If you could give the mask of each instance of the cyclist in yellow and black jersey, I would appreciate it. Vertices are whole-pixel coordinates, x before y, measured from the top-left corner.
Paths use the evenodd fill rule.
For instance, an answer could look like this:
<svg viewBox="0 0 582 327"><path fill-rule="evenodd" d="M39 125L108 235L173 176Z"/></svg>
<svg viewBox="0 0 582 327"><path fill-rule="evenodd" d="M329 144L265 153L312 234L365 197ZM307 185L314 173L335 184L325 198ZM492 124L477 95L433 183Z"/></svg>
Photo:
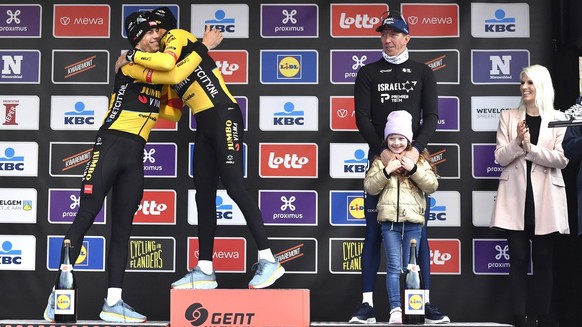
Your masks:
<svg viewBox="0 0 582 327"><path fill-rule="evenodd" d="M145 66L141 76L145 78L162 79L171 86L193 113L197 124L193 165L198 221L199 253L198 265L179 280L172 284L172 288L216 288L217 284L212 262L214 240L217 228L216 213L216 198L219 181L224 185L228 194L241 210L259 251L256 273L249 283L249 288L264 288L271 285L284 274L284 269L273 255L269 245L260 209L244 185L242 148L243 142L244 123L241 110L227 87L215 61L207 54L196 51L189 55L189 51L197 49L200 42L190 32L176 28L176 19L167 6L152 10L152 15L160 28L162 53L147 53L140 51L129 51L126 55L119 58L116 67L128 61ZM177 77L177 72L192 60L200 61L198 66L191 70L186 78ZM203 39L205 43L208 35L222 34L218 31L207 28Z"/></svg>
<svg viewBox="0 0 582 327"><path fill-rule="evenodd" d="M210 33L222 36L217 30L207 30L202 42L189 32L182 29L172 29L165 31L159 43L164 52L149 53L137 50L131 50L125 55L126 59L145 68L137 69L135 77L143 79L149 82L160 81L167 84L172 84L172 88L190 109L194 114L216 106L237 103L228 89L221 74L217 68L215 61L207 54L208 50L214 48L210 45L202 46ZM128 66L124 65L122 69Z"/></svg>
<svg viewBox="0 0 582 327"><path fill-rule="evenodd" d="M128 242L131 234L133 218L143 196L144 180L143 153L151 130L159 117L177 121L181 116L182 102L171 89L160 84L150 84L149 82L159 83L154 79L149 81L131 76L132 68L128 66L116 73L115 80L108 111L96 136L96 140L82 178L80 194L80 205L74 221L64 237L71 241L71 259L76 262L82 247L83 238L93 224L96 216L101 209L106 196L111 190L111 214L108 220L111 230L106 266L108 277L107 296L99 317L108 322L144 322L147 318L123 302L122 297L122 287L128 252ZM150 52L158 51L160 34L156 23L139 13L133 13L126 18L125 27L131 46ZM45 320L53 321L58 308L54 290L50 295L44 314Z"/></svg>

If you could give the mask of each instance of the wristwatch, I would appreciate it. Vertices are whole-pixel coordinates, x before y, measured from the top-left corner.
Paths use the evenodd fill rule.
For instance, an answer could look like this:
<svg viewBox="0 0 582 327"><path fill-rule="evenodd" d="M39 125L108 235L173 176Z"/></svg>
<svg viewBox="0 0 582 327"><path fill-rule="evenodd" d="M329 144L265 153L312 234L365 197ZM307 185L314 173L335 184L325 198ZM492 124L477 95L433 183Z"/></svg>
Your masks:
<svg viewBox="0 0 582 327"><path fill-rule="evenodd" d="M136 50L132 49L128 51L127 51L125 56L128 61L132 63L133 63L133 59L136 52Z"/></svg>

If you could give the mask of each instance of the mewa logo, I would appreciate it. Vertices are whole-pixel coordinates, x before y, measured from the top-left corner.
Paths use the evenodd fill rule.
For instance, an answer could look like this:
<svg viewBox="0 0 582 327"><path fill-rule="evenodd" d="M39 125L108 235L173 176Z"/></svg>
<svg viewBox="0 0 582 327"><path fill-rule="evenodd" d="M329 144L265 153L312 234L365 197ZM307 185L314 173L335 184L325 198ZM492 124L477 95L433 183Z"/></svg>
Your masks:
<svg viewBox="0 0 582 327"><path fill-rule="evenodd" d="M317 144L313 143L261 143L259 154L260 158L259 167L259 175L264 178L275 177L300 178L317 178Z"/></svg>

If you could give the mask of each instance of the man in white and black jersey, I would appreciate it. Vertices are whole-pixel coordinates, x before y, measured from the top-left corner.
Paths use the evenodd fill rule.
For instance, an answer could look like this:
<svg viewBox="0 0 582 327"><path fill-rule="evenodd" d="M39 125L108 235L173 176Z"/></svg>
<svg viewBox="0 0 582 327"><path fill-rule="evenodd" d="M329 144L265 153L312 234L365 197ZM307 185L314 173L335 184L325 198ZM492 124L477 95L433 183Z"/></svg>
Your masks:
<svg viewBox="0 0 582 327"><path fill-rule="evenodd" d="M375 30L381 33L381 41L383 49L382 56L378 61L364 66L359 70L354 87L356 122L359 131L369 146L369 159L371 163L375 156L380 156L385 164L391 160L393 155L383 142L383 133L387 118L390 113L397 110L407 110L412 116L413 138L412 149L404 154L415 162L436 130L438 118L438 100L436 79L430 67L422 63L410 60L407 45L410 39L408 25L400 13L392 11L384 13L381 25ZM373 292L380 261L382 238L380 226L377 222L376 205L379 197L366 194L364 200L366 224L365 238L362 256L362 288L363 296L361 305L351 319L349 323L372 323L376 321L373 306ZM430 255L425 224L419 249L419 259L422 276L425 282L426 323L449 323L450 319L429 303L430 275Z"/></svg>

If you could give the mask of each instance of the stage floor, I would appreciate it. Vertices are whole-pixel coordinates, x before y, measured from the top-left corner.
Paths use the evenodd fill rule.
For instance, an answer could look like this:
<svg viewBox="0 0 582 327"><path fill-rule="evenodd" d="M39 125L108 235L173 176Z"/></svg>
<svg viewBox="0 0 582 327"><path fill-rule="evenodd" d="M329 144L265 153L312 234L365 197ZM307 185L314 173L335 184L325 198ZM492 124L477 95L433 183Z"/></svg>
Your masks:
<svg viewBox="0 0 582 327"><path fill-rule="evenodd" d="M81 320L73 324L62 324L50 323L40 320L0 320L0 327L59 327L63 326L72 327L169 327L170 323L166 321L155 321L143 323L111 323L99 320L95 321L86 320L86 321ZM452 322L448 324L425 324L422 326L460 327L464 326L479 327L511 327L512 325L505 324L481 322L477 323L465 322ZM378 322L374 324L350 324L346 322L311 322L309 327L321 327L348 326L352 327L361 326L372 326L376 327L387 326L396 326L394 325L389 325L388 322ZM418 325L409 325L401 324L400 326L420 326Z"/></svg>
<svg viewBox="0 0 582 327"><path fill-rule="evenodd" d="M0 320L0 327L59 327L63 326L72 327L132 327L169 327L170 325L168 321L154 321L142 323L115 323L107 322L100 320L80 320L76 323L70 323L66 324L58 323L50 323L43 320Z"/></svg>
<svg viewBox="0 0 582 327"><path fill-rule="evenodd" d="M426 326L455 327L459 327L463 326L465 327L469 326L474 327L512 327L512 325L495 323L483 322L453 322L446 324L435 324L413 325L405 324L391 325L386 322L379 322L372 324L350 324L346 322L311 322L310 325L312 327L333 327L337 326L339 327L348 326L352 327L361 326L372 326L376 327L385 326L392 326L390 327L399 326Z"/></svg>

